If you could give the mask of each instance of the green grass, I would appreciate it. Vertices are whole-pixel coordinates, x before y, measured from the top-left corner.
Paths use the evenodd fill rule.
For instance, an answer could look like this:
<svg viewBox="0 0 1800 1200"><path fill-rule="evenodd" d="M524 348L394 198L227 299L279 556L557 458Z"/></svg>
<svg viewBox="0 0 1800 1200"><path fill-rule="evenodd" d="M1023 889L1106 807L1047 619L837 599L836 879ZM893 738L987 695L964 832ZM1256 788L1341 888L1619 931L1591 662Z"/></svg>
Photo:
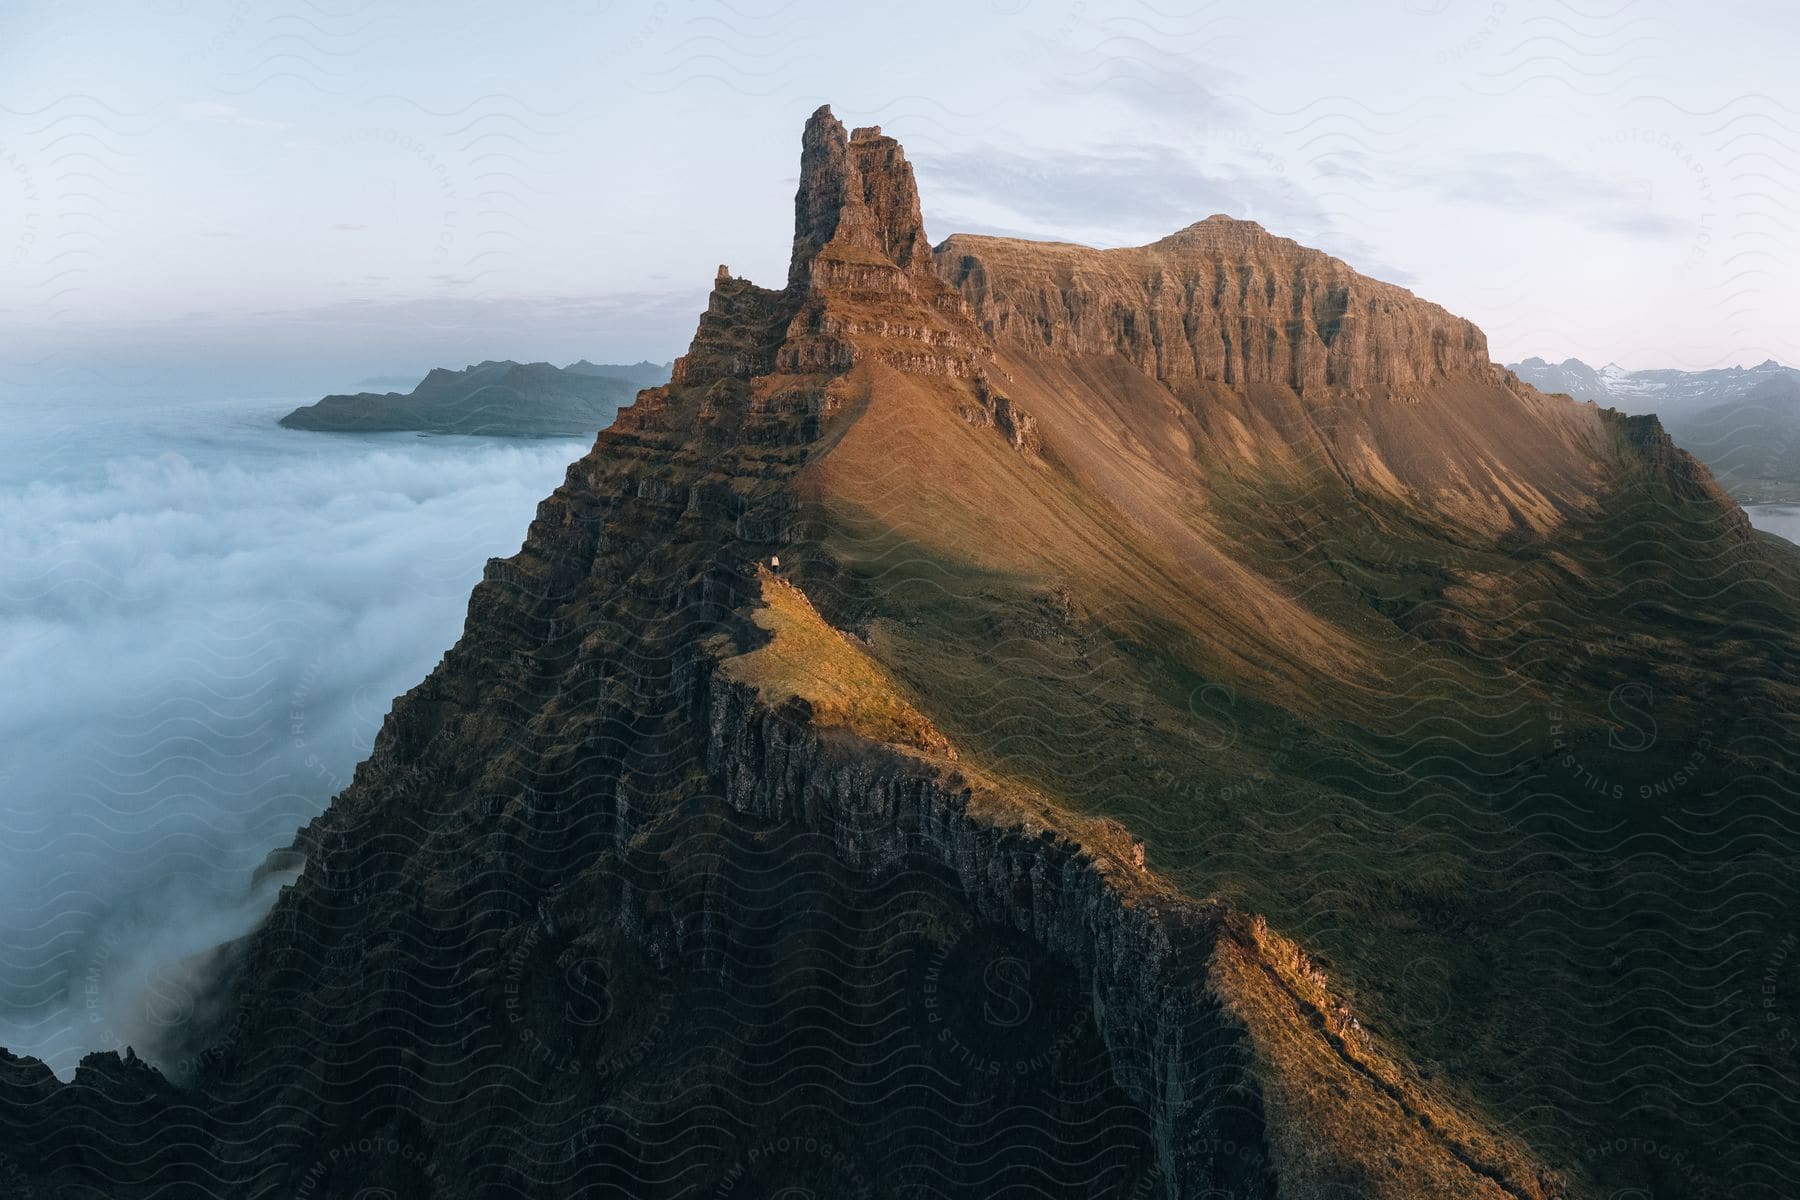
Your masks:
<svg viewBox="0 0 1800 1200"><path fill-rule="evenodd" d="M927 719L906 698L884 668L843 634L824 622L797 586L759 567L763 604L751 613L756 625L771 635L763 645L724 661L722 668L728 676L755 686L770 706L797 696L810 704L812 720L818 725L842 727L876 741L942 753L949 747Z"/></svg>
<svg viewBox="0 0 1800 1200"><path fill-rule="evenodd" d="M1753 1005L1721 1006L1730 979L1800 906L1797 841L1749 722L1793 708L1783 671L1794 640L1774 619L1793 603L1767 584L1768 566L1718 561L1696 595L1694 557L1721 543L1722 531L1626 480L1608 520L1575 524L1555 543L1483 548L1377 508L1321 503L1319 491L1263 479L1220 497L1237 555L1359 643L1379 647L1381 675L1314 700L1311 713L1208 676L1205 634L1124 602L1064 614L1053 577L997 573L931 552L848 510L833 513L825 548L841 573L808 587L829 617L867 629L874 655L971 759L1029 784L1077 813L1116 817L1148 842L1150 866L1193 894L1227 896L1316 952L1369 1026L1533 1143L1555 1164L1610 1186L1676 1186L1666 1159L1589 1155L1595 1143L1626 1134L1653 1138L1722 1175L1734 1168L1728 1136L1744 1114L1800 1138L1793 1112L1774 1109L1784 1066ZM1624 687L1648 688L1655 735L1646 745L1630 706L1645 700Z"/></svg>

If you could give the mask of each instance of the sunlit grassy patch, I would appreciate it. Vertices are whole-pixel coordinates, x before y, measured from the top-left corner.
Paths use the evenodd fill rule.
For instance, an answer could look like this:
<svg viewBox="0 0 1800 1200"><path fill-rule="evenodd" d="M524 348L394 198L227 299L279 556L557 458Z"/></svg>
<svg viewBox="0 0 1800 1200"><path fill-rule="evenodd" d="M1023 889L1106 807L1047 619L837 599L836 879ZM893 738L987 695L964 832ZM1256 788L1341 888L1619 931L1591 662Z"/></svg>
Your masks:
<svg viewBox="0 0 1800 1200"><path fill-rule="evenodd" d="M753 613L754 622L772 636L763 646L725 661L724 670L733 678L757 687L766 702L773 704L796 696L812 705L815 723L846 728L869 739L953 757L948 742L907 699L898 685L878 663L820 616L800 589L764 568L760 572L764 604Z"/></svg>

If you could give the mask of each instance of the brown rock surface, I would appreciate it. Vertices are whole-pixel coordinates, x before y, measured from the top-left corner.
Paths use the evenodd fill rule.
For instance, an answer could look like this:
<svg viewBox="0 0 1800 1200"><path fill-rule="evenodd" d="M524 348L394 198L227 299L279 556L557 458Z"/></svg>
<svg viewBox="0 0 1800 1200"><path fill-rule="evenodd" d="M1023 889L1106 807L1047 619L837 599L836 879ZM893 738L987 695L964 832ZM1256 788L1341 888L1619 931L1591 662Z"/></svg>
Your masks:
<svg viewBox="0 0 1800 1200"><path fill-rule="evenodd" d="M1231 386L1280 385L1303 392L1329 387L1404 396L1457 375L1490 376L1486 337L1471 323L1396 286L1370 279L1321 252L1269 234L1258 223L1214 215L1145 247L1104 251L1073 245L953 234L934 252L939 274L961 289L988 331L1005 344L1124 358L1177 391L1208 381Z"/></svg>
<svg viewBox="0 0 1800 1200"><path fill-rule="evenodd" d="M1265 232L1258 224L1214 216L1148 246L1104 251L1074 245L952 235L934 252L938 271L968 302L1009 373L1036 377L1035 391L1064 395L1093 391L1098 363L1115 372L1129 364L1185 411L1183 438L1210 471L1307 471L1321 465L1350 491L1420 505L1491 535L1522 528L1543 532L1592 507L1604 485L1605 431L1595 409L1549 401L1488 362L1485 336L1474 325L1403 289L1364 277L1336 259ZM1085 431L1074 436L1092 446L1097 437Z"/></svg>
<svg viewBox="0 0 1800 1200"><path fill-rule="evenodd" d="M859 128L849 135L825 105L808 120L803 134L800 179L795 206L795 237L789 276L790 287L805 283L821 250L832 245L844 261L857 261L856 251L864 251L871 265L891 264L909 272L928 273L933 259L923 229L919 196L911 167L897 141L883 135L878 127Z"/></svg>

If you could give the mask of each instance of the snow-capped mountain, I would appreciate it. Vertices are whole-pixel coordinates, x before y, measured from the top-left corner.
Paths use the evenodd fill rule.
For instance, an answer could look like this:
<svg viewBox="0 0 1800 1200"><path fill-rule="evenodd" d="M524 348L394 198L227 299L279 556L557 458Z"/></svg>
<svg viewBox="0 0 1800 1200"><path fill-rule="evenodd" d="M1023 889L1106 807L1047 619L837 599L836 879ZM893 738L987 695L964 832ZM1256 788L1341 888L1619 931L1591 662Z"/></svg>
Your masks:
<svg viewBox="0 0 1800 1200"><path fill-rule="evenodd" d="M1508 366L1524 381L1545 392L1562 392L1580 400L1591 400L1634 413L1655 412L1666 420L1775 388L1800 394L1800 371L1769 359L1754 367L1735 367L1693 372L1669 369L1627 370L1611 362L1598 370L1573 357L1555 365L1535 356Z"/></svg>
<svg viewBox="0 0 1800 1200"><path fill-rule="evenodd" d="M1769 359L1758 365L1693 372L1670 369L1628 370L1611 363L1597 370L1573 357L1555 365L1535 356L1509 366L1523 380L1544 392L1559 392L1635 414L1656 413L1677 442L1700 458L1741 503L1800 501L1800 371Z"/></svg>

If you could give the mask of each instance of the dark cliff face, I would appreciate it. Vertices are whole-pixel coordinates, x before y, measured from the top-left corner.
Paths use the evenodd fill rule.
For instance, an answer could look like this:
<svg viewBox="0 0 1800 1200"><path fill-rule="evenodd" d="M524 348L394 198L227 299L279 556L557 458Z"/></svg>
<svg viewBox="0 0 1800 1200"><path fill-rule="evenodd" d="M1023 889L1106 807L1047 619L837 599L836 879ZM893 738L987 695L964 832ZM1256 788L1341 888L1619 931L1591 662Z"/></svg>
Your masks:
<svg viewBox="0 0 1800 1200"><path fill-rule="evenodd" d="M1291 407L1327 388L1368 431L1367 448L1311 430L1353 481L1411 472L1393 415L1353 409L1355 388L1431 388L1460 463L1493 460L1489 428L1517 418L1563 457L1539 479L1546 528L1601 494L1601 472L1667 456L1637 430L1602 464L1599 426L1493 376L1474 327L1262 232L1209 221L1132 257L954 239L933 258L924 246L917 192L897 143L818 112L805 129L792 268L782 289L721 275L670 383L643 391L540 507L519 555L489 563L462 636L430 677L397 701L352 785L294 843L305 864L262 928L213 964L224 1005L179 1033L193 1057L178 1088L140 1063L96 1055L66 1087L29 1062L0 1060L0 1145L32 1185L110 1195L537 1196L834 1195L1552 1197L1593 1192L1590 1170L1534 1152L1490 1120L1484 1104L1365 1028L1320 962L1212 886L1217 875L1254 877L1267 896L1309 887L1346 857L1400 840L1376 813L1339 802L1320 829L1281 830L1311 782L1257 747L1284 719L1266 662L1302 658L1324 702L1362 707L1381 694L1369 648L1431 660L1552 640L1473 572L1411 607L1312 577L1292 501L1248 533L1202 467L1235 421L1245 477L1264 428L1208 386L1276 389ZM1423 767L1378 742L1347 789L1424 806L1462 770L1428 729ZM1347 506L1411 553L1457 519L1404 486L1413 511ZM1520 870L1552 854L1469 803L1448 812ZM1154 642L1179 707L1122 688L1136 640ZM1508 660L1495 711L1514 711L1541 677ZM1633 476L1705 515L1674 466ZM1480 785L1531 752L1478 745ZM1166 807L1093 804L1098 776ZM1242 719L1223 732L1198 720L1216 689ZM1432 915L1423 907L1364 926L1392 939ZM1575 589L1546 548L1521 574ZM1435 701L1408 676L1404 727ZM1535 778L1496 802L1503 814L1544 794ZM812 597L773 620L775 587ZM912 737L880 740L880 721L898 711ZM1394 556L1367 552L1351 566L1375 578ZM1465 528L1458 550L1504 558ZM1189 787L1213 774L1249 792ZM1316 724L1321 745L1357 731Z"/></svg>
<svg viewBox="0 0 1800 1200"><path fill-rule="evenodd" d="M1634 461L1653 487L1694 503L1712 506L1727 514L1737 532L1748 533L1748 520L1717 483L1709 469L1690 453L1678 447L1656 415L1629 416L1608 410L1609 417L1620 429Z"/></svg>

